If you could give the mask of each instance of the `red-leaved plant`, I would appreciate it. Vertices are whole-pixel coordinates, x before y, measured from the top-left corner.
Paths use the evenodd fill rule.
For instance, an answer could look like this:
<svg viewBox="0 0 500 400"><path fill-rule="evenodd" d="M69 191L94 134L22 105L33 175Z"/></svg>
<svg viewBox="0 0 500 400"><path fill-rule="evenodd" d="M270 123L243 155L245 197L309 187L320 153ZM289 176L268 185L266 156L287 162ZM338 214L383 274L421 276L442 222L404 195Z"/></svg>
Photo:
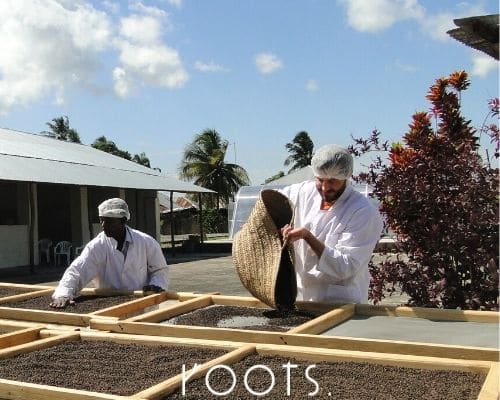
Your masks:
<svg viewBox="0 0 500 400"><path fill-rule="evenodd" d="M399 257L386 259L379 264L370 263L371 281L369 296L375 303L399 289L409 297L408 305L414 306L471 309L498 310L499 280L498 260L499 248L498 217L498 168L492 168L489 161L481 158L478 151L479 139L477 132L461 114L460 95L469 85L467 72L461 71L437 80L426 95L432 105L431 112L417 112L400 144L381 143L379 131L374 131L368 139L355 139L350 151L357 157L371 151L388 151L387 163L378 155L368 167L368 171L354 178L372 185L374 195L380 202L380 209L390 229L396 234ZM498 127L496 123L488 126L488 133L496 145L495 157L498 158ZM498 117L498 100L490 102L490 115ZM496 115L491 108L496 104Z"/></svg>

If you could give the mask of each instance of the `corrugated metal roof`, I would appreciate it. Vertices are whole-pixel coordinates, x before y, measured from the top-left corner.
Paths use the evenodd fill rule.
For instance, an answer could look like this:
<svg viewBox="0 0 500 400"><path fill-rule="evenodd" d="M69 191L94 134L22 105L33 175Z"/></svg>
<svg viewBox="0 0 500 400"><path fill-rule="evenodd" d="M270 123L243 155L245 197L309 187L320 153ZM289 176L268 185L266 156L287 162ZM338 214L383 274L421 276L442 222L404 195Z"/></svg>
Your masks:
<svg viewBox="0 0 500 400"><path fill-rule="evenodd" d="M142 189L163 190L179 192L212 192L211 190L166 176L157 171L85 145L67 142L44 136L0 128L0 179L7 180L95 186Z"/></svg>

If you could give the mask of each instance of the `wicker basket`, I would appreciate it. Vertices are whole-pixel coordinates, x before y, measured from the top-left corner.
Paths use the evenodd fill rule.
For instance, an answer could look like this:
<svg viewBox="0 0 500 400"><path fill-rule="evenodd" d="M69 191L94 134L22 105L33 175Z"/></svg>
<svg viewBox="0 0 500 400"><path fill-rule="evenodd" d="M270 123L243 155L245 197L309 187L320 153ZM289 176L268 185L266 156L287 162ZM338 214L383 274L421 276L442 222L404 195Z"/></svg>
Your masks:
<svg viewBox="0 0 500 400"><path fill-rule="evenodd" d="M283 243L281 232L283 226L292 222L293 216L293 206L288 198L275 190L263 190L260 195L247 221L236 235L233 241L232 253L233 259L237 272L242 283L252 295L271 307L284 310L289 310L294 308L297 290L294 262L293 247Z"/></svg>

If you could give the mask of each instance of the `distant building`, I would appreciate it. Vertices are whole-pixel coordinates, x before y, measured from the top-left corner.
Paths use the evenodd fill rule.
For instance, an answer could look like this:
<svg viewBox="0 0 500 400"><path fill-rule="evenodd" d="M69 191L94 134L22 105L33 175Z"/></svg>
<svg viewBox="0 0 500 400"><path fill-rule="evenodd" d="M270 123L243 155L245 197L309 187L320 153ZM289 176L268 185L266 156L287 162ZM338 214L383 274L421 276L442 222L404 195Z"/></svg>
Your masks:
<svg viewBox="0 0 500 400"><path fill-rule="evenodd" d="M85 145L61 141L45 136L0 128L0 268L28 265L37 265L40 261L38 241L43 238L49 238L54 245L59 241L66 240L71 242L75 248L85 244L101 231L96 206L109 197L121 197L128 203L131 214L130 226L148 233L160 242L160 210L157 191L212 193L208 189L167 177L157 171Z"/></svg>

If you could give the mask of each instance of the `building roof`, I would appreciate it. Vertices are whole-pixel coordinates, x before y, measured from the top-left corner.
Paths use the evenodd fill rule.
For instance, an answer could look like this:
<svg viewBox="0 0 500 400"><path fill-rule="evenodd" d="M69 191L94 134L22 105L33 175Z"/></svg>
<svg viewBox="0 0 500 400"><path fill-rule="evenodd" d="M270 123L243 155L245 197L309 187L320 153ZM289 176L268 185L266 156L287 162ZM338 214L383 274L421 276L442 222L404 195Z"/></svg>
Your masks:
<svg viewBox="0 0 500 400"><path fill-rule="evenodd" d="M447 32L452 37L468 46L483 52L498 60L499 60L499 14L491 14L493 15L475 16L459 19L455 19L454 22L458 27Z"/></svg>
<svg viewBox="0 0 500 400"><path fill-rule="evenodd" d="M96 149L90 146L58 140L46 136L0 128L0 180L5 180L95 186L115 187L120 188L162 190L178 192L202 192L209 193L214 191L166 176L155 170Z"/></svg>

